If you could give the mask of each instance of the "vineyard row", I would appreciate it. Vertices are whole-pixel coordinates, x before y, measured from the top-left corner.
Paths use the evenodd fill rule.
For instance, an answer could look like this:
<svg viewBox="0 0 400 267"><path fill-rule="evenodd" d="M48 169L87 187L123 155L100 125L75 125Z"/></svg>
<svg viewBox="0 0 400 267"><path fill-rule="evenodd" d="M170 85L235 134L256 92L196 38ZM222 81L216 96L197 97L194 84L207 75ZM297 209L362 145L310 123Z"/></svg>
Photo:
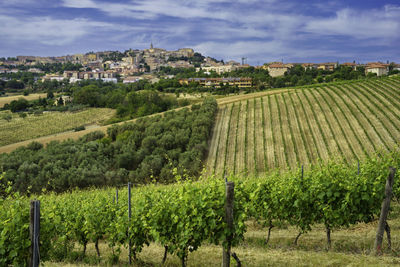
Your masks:
<svg viewBox="0 0 400 267"><path fill-rule="evenodd" d="M316 166L304 172L299 170L252 179L228 178L234 181L233 227L229 229L225 214L225 180L211 177L197 182L186 182L168 186L150 185L133 189L131 196L132 209L129 218L127 189L120 189L117 202L114 189L79 191L59 195L49 194L37 197L41 204L40 229L40 256L42 261L50 260L61 261L74 251L75 243L80 244L84 255L88 243L94 243L100 257L98 246L100 241L107 243L115 260L119 258L122 246L130 246L130 254L137 258L144 247L152 242L157 242L165 248L165 255L169 254L178 255L184 267L189 253L196 250L204 243L218 244L225 247L238 245L244 238L247 220L254 219L258 222L269 227L284 222L297 228L300 234L309 231L317 224L322 224L329 230L352 225L362 222L370 222L379 217L380 208L385 195L385 183L389 173L389 166L400 167L400 150L370 158L361 162L361 168L357 172L357 165L350 166L337 162L331 162L321 166ZM0 266L23 265L28 257L30 244L29 231L29 198L13 194L0 199ZM393 191L396 198L400 196L399 175L397 172Z"/></svg>
<svg viewBox="0 0 400 267"><path fill-rule="evenodd" d="M400 139L400 79L396 78L375 80L354 83L334 84L313 88L302 88L283 93L237 102L220 108L217 118L216 127L220 127L213 136L208 161L215 164L207 164L208 173L213 173L217 175L228 174L258 175L277 168L284 169L292 169L302 165L308 165L317 163L319 159L326 160L333 158L340 158L349 164L369 156L378 151L391 151L397 147Z"/></svg>

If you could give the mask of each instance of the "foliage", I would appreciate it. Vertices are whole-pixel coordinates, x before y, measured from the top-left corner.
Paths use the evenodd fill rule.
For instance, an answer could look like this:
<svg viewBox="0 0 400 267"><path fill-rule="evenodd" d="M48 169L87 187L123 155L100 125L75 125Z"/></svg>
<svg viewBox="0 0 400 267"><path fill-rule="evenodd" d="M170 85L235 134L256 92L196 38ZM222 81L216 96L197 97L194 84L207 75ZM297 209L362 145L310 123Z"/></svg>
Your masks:
<svg viewBox="0 0 400 267"><path fill-rule="evenodd" d="M42 149L31 149L27 147L22 147L9 154L0 154L0 166L5 172L5 182L12 181L14 190L24 192L31 186L33 192L40 192L43 188L59 192L78 187L83 188L91 186L117 185L129 181L136 183L148 183L154 179L163 183L172 182L174 176L171 170L175 167L179 167L179 174L185 174L193 177L199 175L203 167L203 163L207 150L207 142L210 136L214 121L217 105L214 99L209 98L204 100L203 105L197 105L175 112L168 112L161 116L156 116L112 127L108 129L108 137L101 138L98 134L91 134L76 141L70 140L63 142L52 142Z"/></svg>
<svg viewBox="0 0 400 267"><path fill-rule="evenodd" d="M2 118L1 116L2 119L8 121L6 122L10 122L12 119L12 115L7 113L6 114L2 114Z"/></svg>
<svg viewBox="0 0 400 267"><path fill-rule="evenodd" d="M351 226L359 222L369 222L379 216L389 166L400 167L400 151L377 155L362 162L359 175L356 171L356 166L348 166L341 163L331 162L313 167L302 175L300 171L277 174L255 179L240 180L234 177L229 178L235 182L234 223L232 233L228 230L224 219L225 185L223 180L211 177L198 182L187 181L168 186L152 185L132 189L132 217L128 218L127 205L128 207L127 189L120 189L118 203L114 197L115 189L76 191L64 194L45 194L37 197L41 202L41 259L62 261L71 255L73 246L68 245L75 242L81 244L83 257L88 243L93 242L97 246L99 240L103 240L118 258L121 247L130 244L134 258L138 256L143 247L151 242L156 242L164 246L169 254L175 254L185 262L189 253L196 250L205 242L226 246L228 236L233 235L232 246L238 245L246 230L245 221L253 217L261 223L267 222L271 225L286 223L295 226L302 232L310 231L316 224L324 224L332 229ZM0 200L0 245L0 264L5 265L23 265L27 259L30 243L28 234L29 220L29 198L11 193L11 188L9 183L2 191L7 193ZM395 176L394 196L399 197L399 172ZM179 182L180 176L175 169L175 177Z"/></svg>
<svg viewBox="0 0 400 267"><path fill-rule="evenodd" d="M79 125L81 126L75 127L74 131L76 132L80 131L85 130L85 126L83 125Z"/></svg>
<svg viewBox="0 0 400 267"><path fill-rule="evenodd" d="M29 106L29 101L24 98L19 98L21 99L11 101L10 105L9 103L9 107L11 111L12 112L16 112L24 110L28 108Z"/></svg>

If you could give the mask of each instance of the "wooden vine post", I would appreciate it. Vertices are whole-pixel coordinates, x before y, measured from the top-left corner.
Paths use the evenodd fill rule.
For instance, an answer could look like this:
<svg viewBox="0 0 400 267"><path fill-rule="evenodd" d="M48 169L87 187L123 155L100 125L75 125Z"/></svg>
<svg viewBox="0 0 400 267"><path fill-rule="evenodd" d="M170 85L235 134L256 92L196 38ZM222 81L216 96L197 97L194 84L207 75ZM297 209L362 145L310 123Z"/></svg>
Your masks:
<svg viewBox="0 0 400 267"><path fill-rule="evenodd" d="M129 252L129 262L130 266L132 264L132 260L131 237L130 229L131 221L131 184L132 183L128 182L128 238L129 242L128 246Z"/></svg>
<svg viewBox="0 0 400 267"><path fill-rule="evenodd" d="M226 192L225 213L225 220L227 224L230 234L227 238L227 248L223 247L222 262L222 267L229 267L230 265L231 248L231 244L233 236L233 225L234 227L233 221L234 217L233 217L234 195L234 182L226 182Z"/></svg>
<svg viewBox="0 0 400 267"><path fill-rule="evenodd" d="M40 263L39 241L40 227L40 201L36 200L32 200L30 203L30 228L29 226L30 233L30 237L31 243L30 252L29 267L38 267Z"/></svg>
<svg viewBox="0 0 400 267"><path fill-rule="evenodd" d="M382 254L382 243L385 229L387 230L388 238L389 240L390 238L390 229L387 223L387 218L389 211L392 192L392 188L394 183L394 178L396 170L395 168L391 167L390 166L390 171L385 187L385 198L383 201L379 220L377 232L375 241L374 246L375 255L379 255ZM388 239L389 244L391 243L390 239L389 241Z"/></svg>

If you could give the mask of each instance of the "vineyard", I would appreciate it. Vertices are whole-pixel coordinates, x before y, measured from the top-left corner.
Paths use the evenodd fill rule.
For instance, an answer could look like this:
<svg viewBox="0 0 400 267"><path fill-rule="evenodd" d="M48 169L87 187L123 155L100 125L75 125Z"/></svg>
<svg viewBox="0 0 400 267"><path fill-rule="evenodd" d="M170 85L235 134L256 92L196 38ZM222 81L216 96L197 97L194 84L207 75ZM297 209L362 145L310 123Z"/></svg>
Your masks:
<svg viewBox="0 0 400 267"><path fill-rule="evenodd" d="M42 115L29 115L25 118L18 117L18 114L13 114L10 123L5 120L0 120L0 146L3 146L26 140L34 139L38 137L50 135L66 131L71 130L79 126L98 123L107 119L113 116L115 112L113 110L105 108L93 108L78 112L53 112L45 113Z"/></svg>
<svg viewBox="0 0 400 267"><path fill-rule="evenodd" d="M351 82L333 83L309 87L297 88L260 97L249 98L246 94L242 100L238 97L236 101L220 106L216 121L210 146L210 151L206 162L208 173L222 175L226 173L231 174L255 175L277 169L293 169L299 166L314 164L320 159L325 160L333 158L341 159L348 164L364 158L373 154L377 151L390 151L397 147L400 139L400 77L394 77Z"/></svg>
<svg viewBox="0 0 400 267"><path fill-rule="evenodd" d="M346 248L335 247L335 233L330 240L330 231L370 223L378 218L384 194L385 182L389 172L389 166L400 167L400 154L398 151L370 158L361 162L361 168L357 172L357 166L350 166L335 162L313 168L303 173L298 171L288 172L284 174L246 180L228 177L236 183L233 209L234 219L233 230L229 231L224 217L225 185L223 180L210 177L197 182L179 182L173 185L150 185L133 189L131 199L132 207L130 219L128 209L128 196L126 187L120 189L117 196L115 189L80 191L63 194L43 194L37 198L41 201L40 234L40 253L41 261L52 261L77 260L85 258L89 244L94 244L97 262L108 263L126 262L120 253L130 245L132 256L140 266L141 252L150 245L155 244L165 249L159 256L160 260L164 253L163 262L167 261L168 254L173 254L185 267L188 262L189 255L203 246L226 246L228 236L232 236L233 251L241 251L239 247L252 239L245 232L249 226L248 221L253 219L253 224L281 229L292 227L300 235L322 227L329 230L329 236L324 246L329 250L332 246L340 251L346 251ZM0 199L0 265L19 265L24 263L28 257L30 244L29 235L29 198L10 193L10 188L6 188L2 191L9 195ZM356 244L355 248L368 254L372 247L371 241L365 239L363 244ZM397 172L393 191L395 198L399 197L399 176ZM273 246L279 246L280 238L274 239L275 230L270 233ZM395 255L400 245L398 239L394 237L392 246ZM259 240L262 248L266 249L265 239L267 235L266 230ZM246 266L251 265L247 254L239 254ZM302 244L303 239L296 238L296 243ZM108 252L108 258L104 258L104 251ZM393 258L392 263L400 263ZM384 249L385 254L391 251ZM104 250L104 243L108 248ZM219 264L213 261L214 266Z"/></svg>

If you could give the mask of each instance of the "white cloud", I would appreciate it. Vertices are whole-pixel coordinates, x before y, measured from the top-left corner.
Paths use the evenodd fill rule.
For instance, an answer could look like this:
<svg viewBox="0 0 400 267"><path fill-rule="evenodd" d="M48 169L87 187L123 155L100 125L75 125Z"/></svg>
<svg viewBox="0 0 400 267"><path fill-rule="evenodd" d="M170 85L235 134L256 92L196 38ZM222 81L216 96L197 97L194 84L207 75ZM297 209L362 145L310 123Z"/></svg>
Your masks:
<svg viewBox="0 0 400 267"><path fill-rule="evenodd" d="M246 41L228 42L224 41L218 42L213 41L201 43L195 46L195 50L208 55L218 58L223 58L227 60L231 59L238 60L242 57L247 57L250 63L262 60L266 61L264 62L282 60L280 59L289 60L296 58L309 58L316 57L335 56L336 52L329 49L309 48L299 47L294 43L283 42L278 40L273 40L271 41Z"/></svg>
<svg viewBox="0 0 400 267"><path fill-rule="evenodd" d="M384 9L363 11L363 12L352 9L343 9L337 12L335 17L327 18L313 19L306 24L304 30L308 32L320 35L329 35L348 36L357 39L367 39L372 38L377 39L382 38L389 39L398 38L400 32L399 7L393 6L386 6Z"/></svg>
<svg viewBox="0 0 400 267"><path fill-rule="evenodd" d="M63 6L73 8L92 8L97 9L111 16L117 16L134 17L137 19L146 19L155 18L159 16L168 16L177 18L188 19L198 18L221 19L227 20L240 18L233 13L240 13L240 10L234 10L227 8L216 8L216 4L221 3L233 2L226 0L219 0L213 1L209 0L203 1L193 1L157 0L153 0L141 1L133 0L127 3L122 4L118 3L108 3L96 2L93 0L63 0ZM254 0L250 1L241 0L239 3L245 3L249 4L255 2L259 2ZM266 4L274 2L276 0L269 0Z"/></svg>
<svg viewBox="0 0 400 267"><path fill-rule="evenodd" d="M98 5L93 1L91 0L65 0L63 1L63 5L64 7L75 8L97 8Z"/></svg>
<svg viewBox="0 0 400 267"><path fill-rule="evenodd" d="M91 21L87 19L74 19L72 20L56 19L49 17L36 17L21 19L8 16L0 15L0 35L3 36L7 36L6 41L9 42L22 42L35 41L47 45L66 45L71 43L80 38L91 34L98 30L110 30L115 28L115 25L105 22Z"/></svg>
<svg viewBox="0 0 400 267"><path fill-rule="evenodd" d="M205 54L219 58L239 60L243 56L253 58L253 62L259 58L267 60L278 60L282 58L298 58L350 56L357 52L357 48L373 47L382 46L389 48L393 47L393 40L398 41L400 36L400 7L396 5L388 5L372 10L351 8L341 9L344 3L337 0L322 4L299 3L293 0L147 0L131 0L115 2L111 0L65 0L54 2L50 0L12 0L11 2L1 1L0 6L0 34L7 37L0 41L0 46L31 41L41 44L63 46L96 44L97 40L106 47L136 48L147 47L151 40L158 47L174 49L184 46L191 46ZM57 17L33 15L36 8L45 7L47 3L52 7L57 6L57 14L67 11L62 19ZM81 9L77 14L84 14L89 17L78 17L70 10L61 7ZM5 13L7 7L17 11ZM31 8L33 2L37 2L39 7ZM16 8L25 5L29 8Z"/></svg>

